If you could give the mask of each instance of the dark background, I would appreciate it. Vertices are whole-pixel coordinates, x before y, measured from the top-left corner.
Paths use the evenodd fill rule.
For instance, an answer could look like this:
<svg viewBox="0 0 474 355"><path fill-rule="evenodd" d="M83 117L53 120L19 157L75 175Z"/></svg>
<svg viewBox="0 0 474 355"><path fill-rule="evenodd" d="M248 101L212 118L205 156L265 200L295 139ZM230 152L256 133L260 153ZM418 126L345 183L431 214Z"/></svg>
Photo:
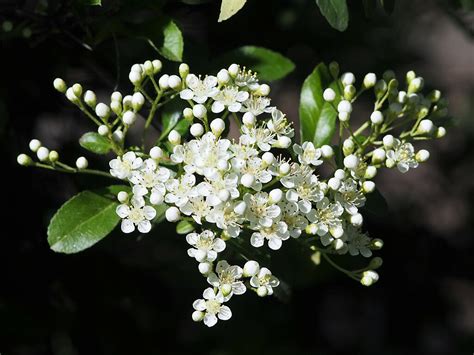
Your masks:
<svg viewBox="0 0 474 355"><path fill-rule="evenodd" d="M474 169L474 128L473 111L474 73L473 14L460 11L458 1L397 1L393 15L387 16L380 12L368 19L358 1L350 1L350 28L342 34L329 27L312 0L286 1L249 0L247 6L231 20L217 24L218 1L192 6L174 0L163 5L158 1L104 1L104 8L83 8L72 2L50 1L50 8L60 3L59 10L36 14L38 1L0 1L0 19L14 22L14 32L2 35L1 49L0 126L2 192L0 252L0 353L4 355L141 354L471 354L474 349L474 245L473 241ZM94 158L77 145L77 138L92 127L51 85L57 75L71 83L78 81L105 98L116 84L123 93L129 91L128 70L132 64L157 57L155 52L133 32L145 22L151 23L164 13L175 18L185 36L185 59L197 73L208 69L208 63L226 51L250 43L282 52L296 63L296 70L284 80L273 84L273 102L296 121L301 83L319 61L337 60L360 79L366 72L390 69L401 75L413 68L433 88L439 88L449 100L454 123L445 139L425 144L433 155L429 162L404 175L392 170L378 174L378 185L391 207L384 217L366 216L370 234L385 240L385 248L377 254L384 258L380 281L371 289L361 286L326 265L314 266L307 252L289 242L275 256L270 268L291 286L292 297L284 302L274 298L260 299L252 293L232 299L233 318L210 329L191 321L192 303L207 285L197 270L195 261L186 256L187 243L166 224L147 236L113 234L89 250L76 255L60 255L50 251L46 239L47 222L62 203L82 189L105 185L107 181L22 168L15 165L17 153L26 152L29 139L36 137L72 164L78 155L87 155L92 166L106 168L107 161ZM368 111L362 106L359 119L366 119ZM29 39L22 35L25 27L32 30ZM117 30L117 23L125 27L125 33Z"/></svg>

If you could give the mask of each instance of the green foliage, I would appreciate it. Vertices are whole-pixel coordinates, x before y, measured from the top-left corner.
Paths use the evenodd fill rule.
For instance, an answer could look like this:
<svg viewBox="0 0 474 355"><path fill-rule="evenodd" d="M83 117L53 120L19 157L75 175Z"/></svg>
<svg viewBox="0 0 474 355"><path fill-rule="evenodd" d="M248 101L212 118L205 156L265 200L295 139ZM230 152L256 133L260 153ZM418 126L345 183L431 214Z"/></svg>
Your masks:
<svg viewBox="0 0 474 355"><path fill-rule="evenodd" d="M339 31L344 31L347 29L349 21L349 15L346 0L315 0L322 14L327 20L331 26Z"/></svg>
<svg viewBox="0 0 474 355"><path fill-rule="evenodd" d="M120 219L116 212L117 203L115 197L119 191L130 190L127 186L114 185L103 189L94 191L84 191L73 197L62 206L56 213L51 220L48 229L48 242L52 250L67 254L76 253L88 248L95 244L109 234L115 227L119 223Z"/></svg>
<svg viewBox="0 0 474 355"><path fill-rule="evenodd" d="M100 0L82 0L83 4L91 6L100 6L102 5L102 1Z"/></svg>
<svg viewBox="0 0 474 355"><path fill-rule="evenodd" d="M87 150L97 154L107 154L112 148L110 140L103 136L95 132L88 132L81 137L79 141L80 145Z"/></svg>
<svg viewBox="0 0 474 355"><path fill-rule="evenodd" d="M259 78L266 81L278 80L283 78L294 70L295 66L292 61L279 53L265 48L253 46L243 46L227 53L219 59L219 63L226 64L234 62L245 66L258 73Z"/></svg>
<svg viewBox="0 0 474 355"><path fill-rule="evenodd" d="M306 79L303 84L301 92L299 111L300 125L301 141L311 141L318 147L325 144L329 144L335 132L337 113L333 106L323 99L323 93L326 88L338 85L333 81L328 68L324 63L320 63ZM336 94L339 91L335 90Z"/></svg>
<svg viewBox="0 0 474 355"><path fill-rule="evenodd" d="M181 220L176 226L176 230L177 234L184 235L182 234L187 234L191 232L195 229L194 225L190 222L186 220Z"/></svg>
<svg viewBox="0 0 474 355"><path fill-rule="evenodd" d="M161 34L158 36L160 37L158 42L151 40L153 39L148 38L149 44L161 55L165 58L169 60L178 62L182 61L183 52L184 44L183 37L181 31L174 21L168 18L160 19L161 25ZM156 45L156 43L160 43L160 45Z"/></svg>
<svg viewBox="0 0 474 355"><path fill-rule="evenodd" d="M183 118L182 113L184 106L181 99L175 98L173 101L166 105L161 115L162 119L162 128L159 140L161 141L167 137L170 131L174 129L182 135L186 133L191 123L191 122Z"/></svg>
<svg viewBox="0 0 474 355"><path fill-rule="evenodd" d="M243 8L246 3L247 0L222 0L218 22L220 22L224 21L228 19L234 15Z"/></svg>

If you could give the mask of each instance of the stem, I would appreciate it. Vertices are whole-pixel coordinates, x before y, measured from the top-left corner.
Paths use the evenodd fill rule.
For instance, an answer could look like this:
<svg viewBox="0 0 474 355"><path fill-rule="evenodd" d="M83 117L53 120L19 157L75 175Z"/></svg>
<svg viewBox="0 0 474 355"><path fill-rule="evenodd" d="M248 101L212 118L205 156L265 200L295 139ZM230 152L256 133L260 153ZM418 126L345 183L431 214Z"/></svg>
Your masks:
<svg viewBox="0 0 474 355"><path fill-rule="evenodd" d="M93 116L83 104L82 102L79 102L78 106L80 110L96 124L99 126L103 125L102 124L97 118Z"/></svg>
<svg viewBox="0 0 474 355"><path fill-rule="evenodd" d="M323 258L328 261L329 264L339 271L342 272L353 279L359 282L361 280L355 276L354 275L352 272L341 267L332 260L327 254L323 253L321 254L323 257Z"/></svg>
<svg viewBox="0 0 474 355"><path fill-rule="evenodd" d="M68 166L62 163L57 162L55 163L62 167L58 168L56 167L51 165L40 163L33 163L33 166L59 172L68 173L72 174L75 173L89 174L94 175L115 179L117 179L108 173L103 171L92 169L76 169Z"/></svg>

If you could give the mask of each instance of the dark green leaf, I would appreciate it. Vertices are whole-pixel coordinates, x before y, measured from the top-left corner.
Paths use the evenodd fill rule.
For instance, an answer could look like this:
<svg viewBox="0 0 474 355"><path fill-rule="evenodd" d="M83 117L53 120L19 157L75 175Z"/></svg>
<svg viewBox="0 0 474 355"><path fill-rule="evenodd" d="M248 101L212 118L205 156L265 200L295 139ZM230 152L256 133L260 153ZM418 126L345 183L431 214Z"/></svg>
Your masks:
<svg viewBox="0 0 474 355"><path fill-rule="evenodd" d="M104 189L93 191L84 191L75 196L65 203L56 213L51 220L48 229L48 243L53 251L70 254L79 252L90 247L108 235L115 227L119 222L120 219L116 213L116 208L118 205L115 198L116 193L123 190L127 191L130 187L114 185Z"/></svg>
<svg viewBox="0 0 474 355"><path fill-rule="evenodd" d="M252 46L244 46L231 51L222 56L218 61L221 65L228 65L233 62L237 63L257 72L259 79L266 81L278 80L284 77L294 70L295 66L292 61L281 54L265 48Z"/></svg>
<svg viewBox="0 0 474 355"><path fill-rule="evenodd" d="M183 234L187 234L191 232L195 229L194 225L188 221L184 220L181 220L176 226L176 232L181 235Z"/></svg>
<svg viewBox="0 0 474 355"><path fill-rule="evenodd" d="M315 0L322 14L327 20L332 27L340 31L344 31L348 28L349 17L347 5L346 0Z"/></svg>
<svg viewBox="0 0 474 355"><path fill-rule="evenodd" d="M306 79L303 84L301 92L299 110L301 141L308 141L313 142L318 147L325 144L329 144L335 131L336 124L337 112L330 103L323 100L323 93L326 88L331 87L338 93L337 85L333 80L326 65L321 62Z"/></svg>
<svg viewBox="0 0 474 355"><path fill-rule="evenodd" d="M167 104L161 114L162 120L162 132L159 139L160 141L167 137L169 133L173 129L177 131L182 135L186 133L191 123L191 122L183 118L182 112L184 107L181 99L176 98Z"/></svg>
<svg viewBox="0 0 474 355"><path fill-rule="evenodd" d="M101 5L101 0L82 0L85 5L94 6L101 6L102 4Z"/></svg>
<svg viewBox="0 0 474 355"><path fill-rule="evenodd" d="M365 205L363 208L365 211L378 217L382 217L388 215L388 205L386 200L377 188L373 192L367 195L367 200Z"/></svg>
<svg viewBox="0 0 474 355"><path fill-rule="evenodd" d="M149 43L157 52L168 60L180 62L182 59L184 43L182 34L178 26L170 19L161 19L163 23L161 27L162 32L160 35L160 42L156 42L152 39L148 38ZM154 43L160 43L159 46Z"/></svg>
<svg viewBox="0 0 474 355"><path fill-rule="evenodd" d="M228 19L234 15L243 8L247 0L222 0L218 22L221 22Z"/></svg>
<svg viewBox="0 0 474 355"><path fill-rule="evenodd" d="M99 154L106 154L113 148L110 141L107 137L102 136L95 132L87 132L80 138L79 142L82 147L94 153Z"/></svg>

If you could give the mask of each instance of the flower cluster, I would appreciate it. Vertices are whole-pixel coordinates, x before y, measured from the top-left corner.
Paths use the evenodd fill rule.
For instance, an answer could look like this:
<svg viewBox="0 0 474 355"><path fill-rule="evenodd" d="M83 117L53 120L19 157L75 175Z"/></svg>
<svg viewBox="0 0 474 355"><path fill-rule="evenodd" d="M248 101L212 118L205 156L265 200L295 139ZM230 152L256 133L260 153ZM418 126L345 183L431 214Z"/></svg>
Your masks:
<svg viewBox="0 0 474 355"><path fill-rule="evenodd" d="M111 177L125 181L128 187L118 194L117 215L122 219L121 230L125 233L151 231L159 209L164 211L165 220L189 227L186 240L189 245L188 255L198 262L198 268L210 286L193 305L192 319L213 327L218 320L228 320L232 314L226 303L235 295L242 295L249 287L261 297L271 295L280 282L270 271L254 260L247 261L243 267L229 264L227 260L235 246L247 251L260 247L278 251L291 238L312 249L314 261L322 255L333 265L332 257L343 254L368 258L384 244L380 239L372 239L363 228L363 209L375 187L373 180L379 168L395 168L404 173L428 159L429 153L423 149L416 152L412 142L443 136L446 130L432 122L446 115L444 102L436 90L425 97L421 92L423 81L412 72L407 73L407 90L398 90L399 83L391 72L386 72L379 81L372 72L366 75L358 92L355 86L355 76L349 72L339 77L336 64L330 66L335 84L323 92L323 98L339 119L341 146L317 145L313 142L296 143L292 124L285 114L271 105L269 85L259 83L256 74L235 64L212 75L201 76L190 73L187 64L181 64L178 75L165 74L155 78L161 69L161 62L155 60L132 66L129 77L135 88L134 94L123 96L118 92L112 94L110 104L98 103L95 94L89 90L82 96L82 88L76 84L69 89L61 79L55 80L55 87L89 116L98 126L98 134L108 139L116 156L109 163ZM150 107L146 118L145 131L149 128L159 107L172 99L184 105L180 119L172 126L164 127L161 136L150 149L125 145L125 135L148 103ZM374 110L369 119L354 131L349 125L353 103L362 92L372 88L375 94ZM379 280L375 269L381 266L381 258L373 258L366 268L345 273L367 286ZM68 169L66 165L53 159L49 156L39 160L54 168ZM22 165L32 164L30 157L20 155L18 161ZM332 172L321 177L319 168L324 163ZM228 133L233 124L239 133L231 138ZM145 89L150 84L156 94L154 99ZM407 125L409 129L396 134L396 128ZM40 152L35 141L31 150Z"/></svg>

